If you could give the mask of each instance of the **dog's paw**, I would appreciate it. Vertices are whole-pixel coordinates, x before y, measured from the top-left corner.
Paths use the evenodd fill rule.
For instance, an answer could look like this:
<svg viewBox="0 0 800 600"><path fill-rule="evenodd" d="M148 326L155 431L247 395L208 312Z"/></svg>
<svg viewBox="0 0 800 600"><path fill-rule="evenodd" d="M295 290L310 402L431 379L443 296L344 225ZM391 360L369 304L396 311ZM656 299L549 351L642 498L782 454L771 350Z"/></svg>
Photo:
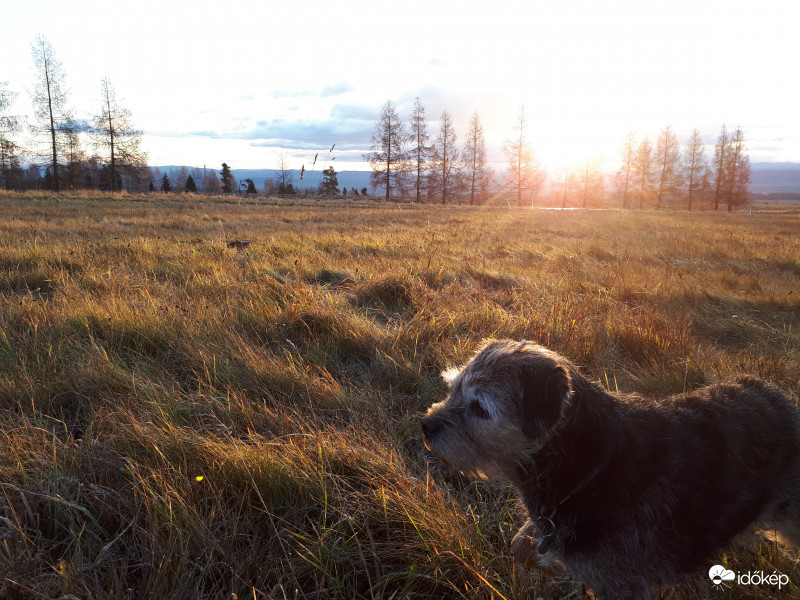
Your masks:
<svg viewBox="0 0 800 600"><path fill-rule="evenodd" d="M537 550L538 541L535 536L536 528L530 518L517 533L512 540L511 545L512 553L516 562L529 569L542 571L546 574L556 578L560 578L564 576L566 572L564 565L554 558L547 554L542 554Z"/></svg>

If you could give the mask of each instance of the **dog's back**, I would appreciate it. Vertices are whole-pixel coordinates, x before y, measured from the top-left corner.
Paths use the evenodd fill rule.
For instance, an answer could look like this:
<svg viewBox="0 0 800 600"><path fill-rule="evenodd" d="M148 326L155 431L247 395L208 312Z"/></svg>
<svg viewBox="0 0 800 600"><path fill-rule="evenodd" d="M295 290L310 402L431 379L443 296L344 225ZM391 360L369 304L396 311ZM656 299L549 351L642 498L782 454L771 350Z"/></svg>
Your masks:
<svg viewBox="0 0 800 600"><path fill-rule="evenodd" d="M569 556L599 552L610 557L608 569L616 557L625 556L628 567L634 566L647 581L668 580L696 570L740 533L754 527L774 526L784 538L800 547L800 416L795 401L773 386L756 378L743 377L728 383L705 387L690 393L659 400L632 397L617 398L615 416L607 422L614 438L621 440L606 465L581 498L565 502L561 517L576 516L560 551L569 566ZM592 397L576 398L575 411L581 411L580 402L591 402ZM592 435L608 435L601 424Z"/></svg>

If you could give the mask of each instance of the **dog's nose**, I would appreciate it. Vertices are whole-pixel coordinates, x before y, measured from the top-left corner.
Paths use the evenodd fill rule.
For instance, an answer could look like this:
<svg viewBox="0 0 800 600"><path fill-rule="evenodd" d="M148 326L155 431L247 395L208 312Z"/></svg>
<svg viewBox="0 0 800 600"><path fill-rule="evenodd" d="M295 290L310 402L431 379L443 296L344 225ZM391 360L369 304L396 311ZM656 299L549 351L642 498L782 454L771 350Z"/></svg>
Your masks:
<svg viewBox="0 0 800 600"><path fill-rule="evenodd" d="M424 435L429 438L435 435L442 427L442 423L438 420L431 417L424 417L421 421L422 430Z"/></svg>

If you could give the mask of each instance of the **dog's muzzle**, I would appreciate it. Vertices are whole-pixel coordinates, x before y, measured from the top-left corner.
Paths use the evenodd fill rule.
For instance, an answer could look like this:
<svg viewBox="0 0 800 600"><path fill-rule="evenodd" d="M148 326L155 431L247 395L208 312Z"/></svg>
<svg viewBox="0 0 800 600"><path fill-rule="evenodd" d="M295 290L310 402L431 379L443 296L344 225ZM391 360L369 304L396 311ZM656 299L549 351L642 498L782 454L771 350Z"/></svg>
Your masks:
<svg viewBox="0 0 800 600"><path fill-rule="evenodd" d="M434 451L431 447L431 443L433 439L443 428L443 424L441 420L430 416L421 418L422 435L425 446L429 451Z"/></svg>

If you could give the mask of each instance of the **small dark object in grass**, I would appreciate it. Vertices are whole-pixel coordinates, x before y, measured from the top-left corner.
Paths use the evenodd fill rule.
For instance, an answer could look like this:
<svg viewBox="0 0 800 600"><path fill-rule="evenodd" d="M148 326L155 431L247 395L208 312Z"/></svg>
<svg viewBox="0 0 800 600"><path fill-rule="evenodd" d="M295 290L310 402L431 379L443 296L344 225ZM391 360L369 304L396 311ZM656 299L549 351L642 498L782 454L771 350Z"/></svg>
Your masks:
<svg viewBox="0 0 800 600"><path fill-rule="evenodd" d="M250 241L244 240L236 240L227 242L227 248L234 248L241 251L250 247Z"/></svg>

